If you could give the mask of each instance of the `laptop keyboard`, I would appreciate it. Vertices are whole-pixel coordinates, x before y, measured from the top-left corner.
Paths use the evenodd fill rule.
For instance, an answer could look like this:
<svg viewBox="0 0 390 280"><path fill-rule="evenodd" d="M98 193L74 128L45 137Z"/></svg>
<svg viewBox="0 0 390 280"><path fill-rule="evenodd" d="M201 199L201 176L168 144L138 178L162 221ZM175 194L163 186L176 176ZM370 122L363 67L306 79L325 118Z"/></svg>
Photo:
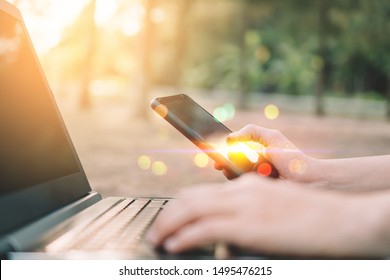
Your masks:
<svg viewBox="0 0 390 280"><path fill-rule="evenodd" d="M138 199L125 199L121 201L89 223L78 228L76 228L66 236L67 242L59 242L66 245L66 248L61 248L61 250L125 250L133 249L140 244L148 228L162 208L168 201L164 199L146 199L140 198Z"/></svg>

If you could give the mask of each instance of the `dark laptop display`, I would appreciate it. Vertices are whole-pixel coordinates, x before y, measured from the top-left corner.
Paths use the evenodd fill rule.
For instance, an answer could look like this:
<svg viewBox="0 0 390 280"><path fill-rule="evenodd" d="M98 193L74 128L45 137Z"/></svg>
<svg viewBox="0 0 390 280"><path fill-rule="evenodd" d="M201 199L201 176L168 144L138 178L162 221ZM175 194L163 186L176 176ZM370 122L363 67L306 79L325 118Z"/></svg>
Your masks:
<svg viewBox="0 0 390 280"><path fill-rule="evenodd" d="M61 119L50 90L41 69L22 21L14 14L18 12L9 5L0 3L6 7L0 10L0 158L0 235L47 213L76 200L89 192L90 188L81 167Z"/></svg>
<svg viewBox="0 0 390 280"><path fill-rule="evenodd" d="M169 198L139 198L111 197L103 199L98 193L92 191L77 156L36 56L20 14L16 8L7 2L0 0L0 257L16 259L45 258L169 258L173 256L155 250L144 239L144 235L155 218L170 200ZM210 258L214 256L214 247L203 249L198 256Z"/></svg>
<svg viewBox="0 0 390 280"><path fill-rule="evenodd" d="M146 256L156 258L157 254L143 238L147 229L169 200L164 198L145 198L111 197L102 199L100 194L92 191L77 156L36 56L20 14L16 8L7 2L0 0L0 257L13 258L96 258L98 252L102 253L101 258L138 258Z"/></svg>

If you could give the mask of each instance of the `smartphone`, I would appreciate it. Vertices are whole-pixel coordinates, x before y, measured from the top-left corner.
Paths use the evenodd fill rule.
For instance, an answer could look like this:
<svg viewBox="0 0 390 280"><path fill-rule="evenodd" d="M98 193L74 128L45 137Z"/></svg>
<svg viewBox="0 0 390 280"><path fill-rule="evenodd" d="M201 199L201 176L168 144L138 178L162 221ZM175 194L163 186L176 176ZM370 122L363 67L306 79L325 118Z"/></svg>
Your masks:
<svg viewBox="0 0 390 280"><path fill-rule="evenodd" d="M187 95L183 94L178 95L162 97L153 99L151 103L151 108L155 111L211 158L226 169L233 177L237 177L260 166L265 169L258 173L264 176L278 177L278 173L274 166L247 144L240 142L229 144L225 141L232 131L214 117L206 110Z"/></svg>

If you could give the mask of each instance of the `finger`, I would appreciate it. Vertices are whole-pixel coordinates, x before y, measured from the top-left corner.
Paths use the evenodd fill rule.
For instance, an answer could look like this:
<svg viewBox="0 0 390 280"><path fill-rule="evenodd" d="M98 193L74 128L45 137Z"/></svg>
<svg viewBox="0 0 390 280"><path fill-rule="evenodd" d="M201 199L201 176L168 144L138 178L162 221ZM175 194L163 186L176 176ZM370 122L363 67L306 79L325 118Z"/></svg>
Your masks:
<svg viewBox="0 0 390 280"><path fill-rule="evenodd" d="M202 201L196 200L188 201L184 200L171 206L164 209L157 218L151 229L148 237L151 242L156 246L161 245L164 240L175 232L179 229L196 220L202 217L216 213L215 206L210 203L208 198L206 198Z"/></svg>
<svg viewBox="0 0 390 280"><path fill-rule="evenodd" d="M232 180L238 177L238 175L229 171L225 169L223 171L224 176L229 180Z"/></svg>
<svg viewBox="0 0 390 280"><path fill-rule="evenodd" d="M178 253L189 249L211 244L215 242L228 242L234 240L235 233L231 230L232 220L224 216L215 216L193 222L182 228L176 232L164 242L164 248L169 252L174 253Z"/></svg>
<svg viewBox="0 0 390 280"><path fill-rule="evenodd" d="M266 128L253 125L248 125L236 132L231 133L228 137L227 141L243 141L241 142L250 141L254 141L266 145L270 144L278 138L280 133L276 130Z"/></svg>
<svg viewBox="0 0 390 280"><path fill-rule="evenodd" d="M231 180L237 177L237 174L234 173L227 170L226 170L224 166L216 162L214 162L214 168L218 170L222 170L223 173L225 177L229 180Z"/></svg>
<svg viewBox="0 0 390 280"><path fill-rule="evenodd" d="M182 198L176 201L170 206L165 208L158 217L151 228L147 238L155 245L160 245L163 240L164 240L173 233L187 224L203 217L223 213L231 213L224 189L216 190L215 189L211 190L206 188L200 188L202 189L187 192Z"/></svg>
<svg viewBox="0 0 390 280"><path fill-rule="evenodd" d="M223 170L224 168L225 167L221 164L217 162L214 162L214 168L218 170Z"/></svg>

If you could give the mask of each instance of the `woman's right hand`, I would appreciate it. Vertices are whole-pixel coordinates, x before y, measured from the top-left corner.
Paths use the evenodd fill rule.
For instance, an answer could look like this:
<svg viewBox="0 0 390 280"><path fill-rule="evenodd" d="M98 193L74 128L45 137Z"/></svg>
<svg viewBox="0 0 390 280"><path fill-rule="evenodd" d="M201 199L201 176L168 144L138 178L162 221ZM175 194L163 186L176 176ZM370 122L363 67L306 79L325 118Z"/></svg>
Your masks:
<svg viewBox="0 0 390 280"><path fill-rule="evenodd" d="M315 182L315 170L318 170L319 160L313 158L307 155L300 150L292 143L278 130L264 128L262 127L250 124L246 126L238 131L231 133L227 139L227 143L236 142L255 142L264 146L263 151L258 151L261 155L274 165L279 174L279 178L291 180L302 183L306 183ZM235 176L231 174L220 165L216 163L214 165L216 169L223 170L225 176L230 180Z"/></svg>

